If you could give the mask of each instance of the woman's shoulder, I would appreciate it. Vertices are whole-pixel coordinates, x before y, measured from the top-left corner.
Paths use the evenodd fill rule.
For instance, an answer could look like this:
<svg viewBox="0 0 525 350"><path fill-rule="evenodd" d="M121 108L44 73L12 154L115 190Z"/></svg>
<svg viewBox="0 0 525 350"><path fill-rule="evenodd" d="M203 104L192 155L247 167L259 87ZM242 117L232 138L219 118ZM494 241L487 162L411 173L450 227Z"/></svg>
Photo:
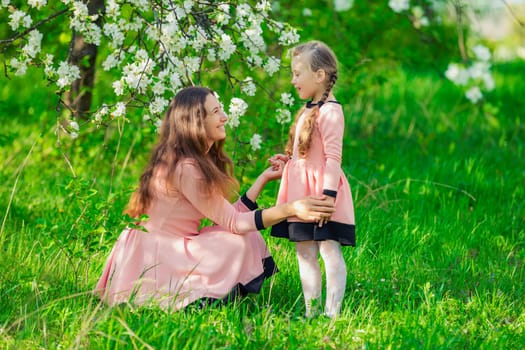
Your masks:
<svg viewBox="0 0 525 350"><path fill-rule="evenodd" d="M200 172L200 168L196 159L189 157L179 159L175 167L175 172L184 172L184 173L188 172L192 173L196 172Z"/></svg>

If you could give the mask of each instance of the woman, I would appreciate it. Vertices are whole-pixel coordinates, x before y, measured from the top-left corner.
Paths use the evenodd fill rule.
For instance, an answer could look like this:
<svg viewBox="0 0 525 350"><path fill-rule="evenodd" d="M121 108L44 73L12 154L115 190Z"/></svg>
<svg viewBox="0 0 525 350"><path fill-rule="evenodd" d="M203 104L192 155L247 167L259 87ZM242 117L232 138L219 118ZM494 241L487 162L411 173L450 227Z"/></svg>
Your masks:
<svg viewBox="0 0 525 350"><path fill-rule="evenodd" d="M180 91L172 101L163 122L160 139L140 180L140 185L128 204L127 213L134 217L145 214L150 218L141 224L146 231L128 228L122 232L111 253L96 287L96 293L110 305L128 302L140 305L152 302L175 311L197 301L226 300L237 295L259 292L264 279L276 272L275 264L259 231L292 216L319 221L329 218L334 209L322 198L311 197L262 210L258 209L255 201L266 183L281 176L282 166L266 169L243 196L232 205L227 199L239 187L232 175L232 163L222 149L226 135L224 126L227 118L212 90L201 87L189 87ZM198 229L203 218L211 219L216 225Z"/></svg>

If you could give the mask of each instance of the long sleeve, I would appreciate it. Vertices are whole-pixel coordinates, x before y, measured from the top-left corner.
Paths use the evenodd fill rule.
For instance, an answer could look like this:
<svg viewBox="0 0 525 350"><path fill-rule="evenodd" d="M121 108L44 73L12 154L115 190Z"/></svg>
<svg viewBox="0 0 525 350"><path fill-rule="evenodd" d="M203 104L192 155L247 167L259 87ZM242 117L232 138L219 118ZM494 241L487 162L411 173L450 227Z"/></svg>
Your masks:
<svg viewBox="0 0 525 350"><path fill-rule="evenodd" d="M320 132L324 149L326 162L325 164L324 181L323 189L326 191L337 191L341 173L342 146L344 131L344 117L339 106L334 107L330 106L326 106L330 108L324 108L318 120L318 125Z"/></svg>
<svg viewBox="0 0 525 350"><path fill-rule="evenodd" d="M256 230L255 211L241 211L239 203L233 205L218 193L211 193L204 190L202 174L197 165L190 159L180 161L175 172L176 182L176 186L185 198L204 216L210 219L216 224L221 226L234 233L244 233Z"/></svg>

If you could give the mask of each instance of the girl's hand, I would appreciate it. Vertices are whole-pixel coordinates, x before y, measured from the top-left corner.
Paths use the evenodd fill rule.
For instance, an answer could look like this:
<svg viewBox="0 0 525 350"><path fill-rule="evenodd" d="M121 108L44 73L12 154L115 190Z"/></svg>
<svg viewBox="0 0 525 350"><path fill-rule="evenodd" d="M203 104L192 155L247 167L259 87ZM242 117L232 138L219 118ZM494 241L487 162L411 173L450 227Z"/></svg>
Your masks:
<svg viewBox="0 0 525 350"><path fill-rule="evenodd" d="M272 166L272 167L276 168L282 164L284 165L285 164L289 161L289 157L287 155L281 154L276 154L270 158L269 157L269 161Z"/></svg>
<svg viewBox="0 0 525 350"><path fill-rule="evenodd" d="M291 203L293 209L295 214L299 219L307 221L313 221L318 222L322 220L327 222L331 216L331 214L335 211L333 198L324 195L319 197L309 196L304 199L295 201Z"/></svg>
<svg viewBox="0 0 525 350"><path fill-rule="evenodd" d="M330 214L326 214L322 215L318 222L319 227L321 227L325 224L329 222L331 218L331 212ZM331 205L334 207L335 207L335 199L337 198L330 196L324 196L326 197L325 202L326 200L326 204Z"/></svg>

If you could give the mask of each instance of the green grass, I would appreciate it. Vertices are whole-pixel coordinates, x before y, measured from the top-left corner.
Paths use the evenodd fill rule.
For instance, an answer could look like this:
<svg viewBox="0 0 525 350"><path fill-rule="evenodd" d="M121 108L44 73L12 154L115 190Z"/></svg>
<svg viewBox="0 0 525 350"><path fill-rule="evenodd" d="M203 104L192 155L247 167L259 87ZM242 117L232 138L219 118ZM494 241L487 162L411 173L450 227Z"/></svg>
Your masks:
<svg viewBox="0 0 525 350"><path fill-rule="evenodd" d="M453 348L520 349L525 345L525 168L524 83L520 78L524 63L495 66L498 88L488 96L485 106L471 106L453 85L432 73L393 70L388 81L352 97L340 86L337 99L345 101L346 128L343 166L351 183L356 209L358 247L344 249L349 272L346 295L341 317L335 321L321 318L305 321L295 254L292 245L263 233L281 271L265 285L262 293L226 306L169 313L156 309L124 307L108 308L91 295L109 251L126 222L120 214L149 154L156 133L127 124L121 134L117 128L97 129L88 123L80 126L86 132L74 142L53 132L58 119L53 109L56 99L43 85L30 90L24 87L28 80L13 80L1 88L0 127L0 217L3 226L0 235L0 349L72 348L113 349L309 349L398 348L448 349ZM260 202L269 206L275 197L276 183L266 191ZM244 187L254 172L246 168ZM250 163L260 170L264 167L262 160Z"/></svg>

